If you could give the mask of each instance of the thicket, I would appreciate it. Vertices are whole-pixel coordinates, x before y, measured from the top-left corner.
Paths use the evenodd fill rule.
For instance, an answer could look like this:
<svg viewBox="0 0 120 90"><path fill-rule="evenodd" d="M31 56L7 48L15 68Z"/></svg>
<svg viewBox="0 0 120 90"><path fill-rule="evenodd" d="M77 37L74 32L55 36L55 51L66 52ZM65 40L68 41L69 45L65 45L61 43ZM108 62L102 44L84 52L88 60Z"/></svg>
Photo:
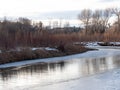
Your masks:
<svg viewBox="0 0 120 90"><path fill-rule="evenodd" d="M32 24L31 20L24 18L20 18L16 21L11 21L4 19L6 20L0 21L0 50L4 51L5 50L14 49L18 47L40 47L45 46L43 47L48 46L53 47L58 46L61 42L65 44L68 43L70 43L74 41L78 41L78 37L77 33L71 32L73 33L65 33L63 32L64 30L59 31L59 33L53 32L52 33L52 29L48 29L44 28L42 22Z"/></svg>

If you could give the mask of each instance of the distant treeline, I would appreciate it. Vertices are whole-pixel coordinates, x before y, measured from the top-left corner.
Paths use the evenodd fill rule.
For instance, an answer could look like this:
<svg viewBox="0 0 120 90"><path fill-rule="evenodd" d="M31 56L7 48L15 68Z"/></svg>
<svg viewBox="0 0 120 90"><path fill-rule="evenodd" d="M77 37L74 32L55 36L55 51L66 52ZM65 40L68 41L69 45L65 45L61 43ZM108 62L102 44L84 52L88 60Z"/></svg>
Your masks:
<svg viewBox="0 0 120 90"><path fill-rule="evenodd" d="M114 27L115 25L114 31L115 31L119 32L120 30L120 8L107 8L105 9L99 9L95 10L87 9L83 9L78 16L78 19L84 24L85 28L86 34L103 33L111 27L111 23L113 23L113 21L111 22L109 22L110 18L112 17L116 18L115 17L117 18L115 22L114 20Z"/></svg>
<svg viewBox="0 0 120 90"><path fill-rule="evenodd" d="M0 21L0 50L5 50L18 47L34 47L47 46L58 45L61 41L64 42L70 42L75 39L77 38L75 37L71 37L70 33L77 32L79 32L80 28L73 27L59 28L50 29L50 28L43 27L43 23L42 22L36 23L32 23L32 21L26 18L20 18L16 21L12 21L5 19L2 21Z"/></svg>

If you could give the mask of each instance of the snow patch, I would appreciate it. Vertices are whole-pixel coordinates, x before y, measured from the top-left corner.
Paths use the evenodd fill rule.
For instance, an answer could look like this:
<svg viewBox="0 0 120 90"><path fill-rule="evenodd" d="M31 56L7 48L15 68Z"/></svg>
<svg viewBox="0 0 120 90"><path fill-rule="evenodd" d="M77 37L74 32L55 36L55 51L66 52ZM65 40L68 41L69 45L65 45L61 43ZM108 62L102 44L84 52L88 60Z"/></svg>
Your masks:
<svg viewBox="0 0 120 90"><path fill-rule="evenodd" d="M81 44L85 46L101 46L97 43L106 43L104 42L80 42L82 43L78 43L76 44ZM120 42L107 42L111 45L116 46L120 46Z"/></svg>
<svg viewBox="0 0 120 90"><path fill-rule="evenodd" d="M75 42L74 44L87 46L99 46L98 43L99 42Z"/></svg>
<svg viewBox="0 0 120 90"><path fill-rule="evenodd" d="M46 48L44 47L32 47L34 48L29 48L34 51L35 50L44 50Z"/></svg>
<svg viewBox="0 0 120 90"><path fill-rule="evenodd" d="M46 47L45 50L52 51L57 51L57 49L55 48Z"/></svg>
<svg viewBox="0 0 120 90"><path fill-rule="evenodd" d="M57 51L57 49L56 48L44 47L40 47L38 48L31 48L31 50L37 50L41 49L42 50L53 51Z"/></svg>

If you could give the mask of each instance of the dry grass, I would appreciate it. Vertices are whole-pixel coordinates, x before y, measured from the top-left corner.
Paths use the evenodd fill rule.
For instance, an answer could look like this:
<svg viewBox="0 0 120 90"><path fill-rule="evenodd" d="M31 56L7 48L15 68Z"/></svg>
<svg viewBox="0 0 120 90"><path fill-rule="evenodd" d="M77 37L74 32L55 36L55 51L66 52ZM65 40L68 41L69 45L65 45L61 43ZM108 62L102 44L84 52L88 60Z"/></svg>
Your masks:
<svg viewBox="0 0 120 90"><path fill-rule="evenodd" d="M15 51L9 52L0 53L0 64L9 63L10 62L14 62L26 60L36 59L40 58L44 58L55 57L68 55L73 54L87 52L85 51L91 50L82 46L74 45L70 45L68 44L64 46L65 50L65 52L57 51L53 51L39 50L35 50L33 51L27 48L28 49L24 49L18 52L19 51Z"/></svg>
<svg viewBox="0 0 120 90"><path fill-rule="evenodd" d="M67 44L66 46L65 44L65 53L69 55L70 54L72 53L73 54L85 52L89 50L89 49L79 45L71 45Z"/></svg>

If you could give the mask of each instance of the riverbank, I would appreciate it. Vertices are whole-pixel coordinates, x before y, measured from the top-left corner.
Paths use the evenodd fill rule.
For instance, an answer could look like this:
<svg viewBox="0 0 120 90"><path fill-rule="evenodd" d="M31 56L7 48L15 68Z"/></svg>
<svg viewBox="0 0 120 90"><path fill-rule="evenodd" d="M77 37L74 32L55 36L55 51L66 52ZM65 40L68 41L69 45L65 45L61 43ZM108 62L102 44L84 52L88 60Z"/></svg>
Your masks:
<svg viewBox="0 0 120 90"><path fill-rule="evenodd" d="M29 60L38 59L38 58L40 59L44 58L57 57L69 55L80 53L86 52L87 51L92 50L94 49L87 48L83 46L77 45L65 45L64 47L64 51L62 51L59 49L50 49L52 50L47 49L43 49L35 48L37 49L33 48L35 49L25 48L18 51L14 50L13 51L5 52L0 53L0 64L4 64L14 62Z"/></svg>

